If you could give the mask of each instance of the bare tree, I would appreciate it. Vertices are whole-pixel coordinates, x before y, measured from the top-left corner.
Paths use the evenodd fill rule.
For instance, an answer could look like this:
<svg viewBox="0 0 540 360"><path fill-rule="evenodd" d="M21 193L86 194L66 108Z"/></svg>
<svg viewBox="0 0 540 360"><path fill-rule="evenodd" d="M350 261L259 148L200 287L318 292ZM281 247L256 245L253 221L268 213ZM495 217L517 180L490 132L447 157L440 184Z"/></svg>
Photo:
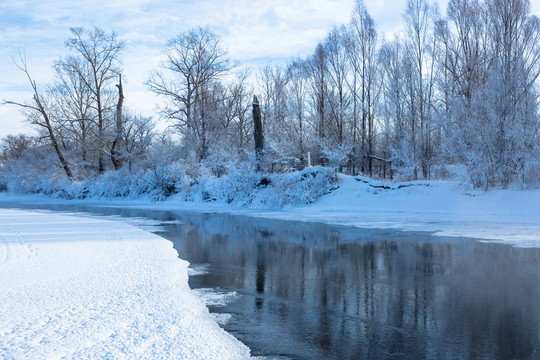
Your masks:
<svg viewBox="0 0 540 360"><path fill-rule="evenodd" d="M289 89L289 106L292 118L291 123L292 135L291 146L296 147L296 154L301 165L305 166L307 161L305 158L308 144L307 142L309 133L307 114L307 103L309 75L309 65L306 60L296 59L291 63L287 69L287 74Z"/></svg>
<svg viewBox="0 0 540 360"><path fill-rule="evenodd" d="M249 92L247 85L248 73L245 71L239 74L234 81L227 84L223 98L223 116L225 120L224 127L229 129L230 140L237 149L243 149L250 141L250 135L254 126L249 119Z"/></svg>
<svg viewBox="0 0 540 360"><path fill-rule="evenodd" d="M262 114L263 121L268 132L280 136L280 132L285 125L288 110L287 109L287 85L288 79L284 67L280 66L266 65L261 69L257 79L258 85L262 94L261 98Z"/></svg>
<svg viewBox="0 0 540 360"><path fill-rule="evenodd" d="M0 140L0 166L5 165L8 161L19 158L25 151L32 147L34 143L34 139L32 137L22 134L17 135L8 135Z"/></svg>
<svg viewBox="0 0 540 360"><path fill-rule="evenodd" d="M312 100L312 114L314 115L318 139L325 139L327 131L326 129L328 113L327 107L328 93L328 73L327 54L322 44L318 44L313 55L310 60L309 65L311 83L310 81Z"/></svg>
<svg viewBox="0 0 540 360"><path fill-rule="evenodd" d="M378 59L383 70L383 93L382 109L385 121L384 132L383 137L387 146L383 155L387 159L392 159L394 168L404 163L410 166L410 154L407 150L405 144L409 144L410 132L406 116L406 92L405 68L403 58L403 47L399 39L395 39L394 41L384 44L379 51Z"/></svg>
<svg viewBox="0 0 540 360"><path fill-rule="evenodd" d="M66 175L71 182L73 180L73 176L67 161L58 142L55 132L52 125L46 100L38 91L36 83L30 75L25 60L21 58L21 64L17 65L21 71L23 71L29 81L33 91L32 102L22 103L4 100L2 103L16 105L28 111L27 114L32 123L46 129L48 138L50 139L51 144L55 151L62 167Z"/></svg>
<svg viewBox="0 0 540 360"><path fill-rule="evenodd" d="M432 135L433 131L432 115L434 96L435 62L431 52L433 48L435 39L433 29L435 9L427 0L408 0L404 16L407 27L407 38L405 42L406 53L410 60L409 64L410 74L410 109L409 113L412 131L412 147L424 178L430 178L433 153ZM413 169L413 178L417 178L417 170Z"/></svg>
<svg viewBox="0 0 540 360"><path fill-rule="evenodd" d="M134 164L144 164L145 155L150 147L155 134L154 129L155 125L151 117L138 116L127 111L123 114L122 133L122 139L119 144L123 146L122 155L123 159L127 162L128 170L132 172Z"/></svg>
<svg viewBox="0 0 540 360"><path fill-rule="evenodd" d="M100 174L105 170L104 155L107 151L107 140L106 136L107 118L107 113L110 113L114 103L111 97L112 92L108 90L113 80L120 72L120 56L121 52L124 47L124 42L118 39L116 32L108 33L96 27L91 30L83 28L71 28L72 37L65 44L74 51L81 60L76 62L69 61L69 57L59 61L58 65L69 69L78 75L86 87L91 93L94 101L93 106L96 113L97 120L98 140L98 170ZM84 63L87 66L79 66Z"/></svg>
<svg viewBox="0 0 540 360"><path fill-rule="evenodd" d="M346 80L348 72L348 66L347 55L345 51L345 43L346 31L344 26L339 28L334 27L330 32L324 44L327 54L329 82L330 88L328 101L330 113L330 121L328 125L328 130L333 138L332 140L338 144L342 144L345 140L346 135L345 133L346 121L349 103L349 94L346 88Z"/></svg>
<svg viewBox="0 0 540 360"><path fill-rule="evenodd" d="M73 146L80 147L80 154L83 166L86 167L89 160L89 153L94 147L95 140L97 136L97 130L95 118L95 110L93 96L84 79L90 77L90 67L80 57L68 56L58 62L54 65L56 79L49 91L52 97L54 110L51 114L59 126L61 133L66 140L72 142ZM85 73L84 77L80 75Z"/></svg>
<svg viewBox="0 0 540 360"><path fill-rule="evenodd" d="M373 170L372 156L375 152L375 113L381 89L377 64L377 48L378 42L375 24L362 0L357 0L351 24L351 29L347 38L347 50L352 69L352 76L348 83L353 95L353 119L352 132L354 151L358 152L358 133L360 133L360 141L361 171L372 175ZM361 124L360 131L358 131L358 115L360 111Z"/></svg>
<svg viewBox="0 0 540 360"><path fill-rule="evenodd" d="M207 156L210 139L209 130L211 119L205 107L205 102L214 83L219 81L235 66L222 48L218 37L208 28L199 27L179 35L170 41L164 52L167 59L161 66L163 71L154 73L147 82L150 90L166 99L167 103L162 110L163 114L168 118L176 121L176 125L180 130L186 142L192 142L200 161ZM172 81L167 78L167 73L176 76Z"/></svg>

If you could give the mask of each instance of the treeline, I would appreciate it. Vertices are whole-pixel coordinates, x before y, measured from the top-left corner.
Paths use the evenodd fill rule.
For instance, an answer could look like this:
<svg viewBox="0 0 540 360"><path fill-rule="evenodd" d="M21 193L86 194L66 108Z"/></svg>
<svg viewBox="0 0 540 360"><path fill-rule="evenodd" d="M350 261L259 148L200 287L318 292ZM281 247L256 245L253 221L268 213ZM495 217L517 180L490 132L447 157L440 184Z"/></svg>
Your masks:
<svg viewBox="0 0 540 360"><path fill-rule="evenodd" d="M424 0L409 0L403 15L402 29L393 40L383 39L362 1L357 0L350 23L333 29L308 57L294 59L286 65L269 65L252 74L228 56L217 35L208 28L193 29L172 39L164 50L165 60L148 78L147 87L162 99L160 119L168 119L170 127L164 132L155 131L155 120L138 115L123 107L121 56L124 45L117 35L97 29L72 29L72 36L66 43L71 53L55 62L55 80L45 88L38 88L21 58L20 67L28 76L34 95L25 103L5 102L21 106L30 122L36 125L39 136L11 136L3 139L0 159L4 176L16 174L17 181L32 181L22 171L54 179L61 177L76 181L90 179L107 171L122 169L130 174L182 167L183 174L193 180L205 175L219 177L239 169L277 173L303 169L311 162L351 174L408 179L448 177L449 169L458 172L475 186L486 189L518 182L523 187L538 186L540 175L540 127L538 78L540 74L540 20L531 14L529 0L450 0L446 15L440 14L436 5ZM258 96L263 123L264 149L255 156L253 132L254 93Z"/></svg>

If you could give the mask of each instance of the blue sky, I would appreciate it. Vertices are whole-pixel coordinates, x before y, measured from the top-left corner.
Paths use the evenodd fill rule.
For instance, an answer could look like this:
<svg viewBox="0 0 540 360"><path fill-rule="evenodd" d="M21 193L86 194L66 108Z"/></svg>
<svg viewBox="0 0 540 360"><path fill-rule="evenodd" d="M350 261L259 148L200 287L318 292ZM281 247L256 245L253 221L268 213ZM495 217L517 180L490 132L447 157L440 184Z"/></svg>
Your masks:
<svg viewBox="0 0 540 360"><path fill-rule="evenodd" d="M2 80L0 84L0 99L20 100L29 95L27 81L23 74L13 65L12 58L18 58L21 51L25 54L30 71L40 86L52 80L51 67L55 60L66 53L64 44L69 36L69 28L79 26L90 27L94 25L108 31L116 31L127 44L123 57L126 100L126 105L141 113L149 115L154 113L156 100L153 94L149 93L144 85L150 71L156 69L161 59L161 50L170 38L193 27L209 25L221 38L231 57L256 69L267 62L281 62L296 56L305 56L313 50L318 41L322 40L333 25L339 25L349 22L355 0L274 0L270 1L252 0L162 0L158 1L140 0L0 0L0 67L2 71ZM365 4L375 20L380 31L390 34L401 24L401 16L406 0L365 0ZM0 137L13 133L28 131L23 124L23 118L15 107L0 106ZM533 5L533 12L538 15L540 5ZM442 5L447 0L439 0Z"/></svg>

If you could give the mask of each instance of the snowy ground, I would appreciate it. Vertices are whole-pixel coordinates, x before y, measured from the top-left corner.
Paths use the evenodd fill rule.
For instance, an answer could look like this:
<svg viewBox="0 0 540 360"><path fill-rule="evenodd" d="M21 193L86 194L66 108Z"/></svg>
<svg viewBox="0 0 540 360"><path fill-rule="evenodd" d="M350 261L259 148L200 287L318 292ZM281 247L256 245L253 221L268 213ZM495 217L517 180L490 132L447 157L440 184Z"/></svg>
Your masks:
<svg viewBox="0 0 540 360"><path fill-rule="evenodd" d="M122 222L97 218L0 209L0 359L92 359L240 359L249 357L249 349L218 326L201 299L192 292L188 285L187 262L179 260L171 242Z"/></svg>
<svg viewBox="0 0 540 360"><path fill-rule="evenodd" d="M322 198L310 206L300 210L298 215L327 222L371 228L393 228L414 231L428 231L437 235L469 237L506 242L525 247L540 247L540 190L521 191L517 190L467 191L457 183L436 181L428 182L421 181L401 184L371 182L367 184L352 177L343 176L340 180L340 189ZM383 185L391 189L376 187ZM293 210L286 208L286 213Z"/></svg>

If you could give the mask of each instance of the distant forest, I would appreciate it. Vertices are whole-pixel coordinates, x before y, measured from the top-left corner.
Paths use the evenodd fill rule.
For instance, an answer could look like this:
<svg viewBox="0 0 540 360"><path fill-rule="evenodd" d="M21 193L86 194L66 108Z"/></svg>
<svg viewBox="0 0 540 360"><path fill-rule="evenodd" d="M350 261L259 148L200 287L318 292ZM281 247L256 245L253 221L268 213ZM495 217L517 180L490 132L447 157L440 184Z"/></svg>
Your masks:
<svg viewBox="0 0 540 360"><path fill-rule="evenodd" d="M163 50L167 58L148 76L147 87L162 99L160 113L153 118L141 116L125 106L121 61L125 44L118 34L95 28L73 28L66 45L70 53L54 62L55 76L48 85L36 85L23 57L18 62L19 69L27 75L33 96L20 104L6 99L3 104L19 106L37 134L12 135L0 140L0 171L3 185L18 191L43 192L80 183L91 183L107 177L117 182L137 180L161 189L165 195L176 192L180 182L191 184L205 178L239 174L282 174L301 170L313 164L348 174L405 180L459 178L478 188L506 187L515 183L523 188L540 187L540 116L539 112L540 20L531 14L529 0L451 0L444 15L428 0L409 0L404 11L402 27L393 39L384 39L362 1L357 1L349 24L334 27L306 58L292 58L289 63L249 70L230 57L210 27L194 28L171 39ZM166 131L155 130L156 121L168 121ZM262 128L253 127L260 112Z"/></svg>

